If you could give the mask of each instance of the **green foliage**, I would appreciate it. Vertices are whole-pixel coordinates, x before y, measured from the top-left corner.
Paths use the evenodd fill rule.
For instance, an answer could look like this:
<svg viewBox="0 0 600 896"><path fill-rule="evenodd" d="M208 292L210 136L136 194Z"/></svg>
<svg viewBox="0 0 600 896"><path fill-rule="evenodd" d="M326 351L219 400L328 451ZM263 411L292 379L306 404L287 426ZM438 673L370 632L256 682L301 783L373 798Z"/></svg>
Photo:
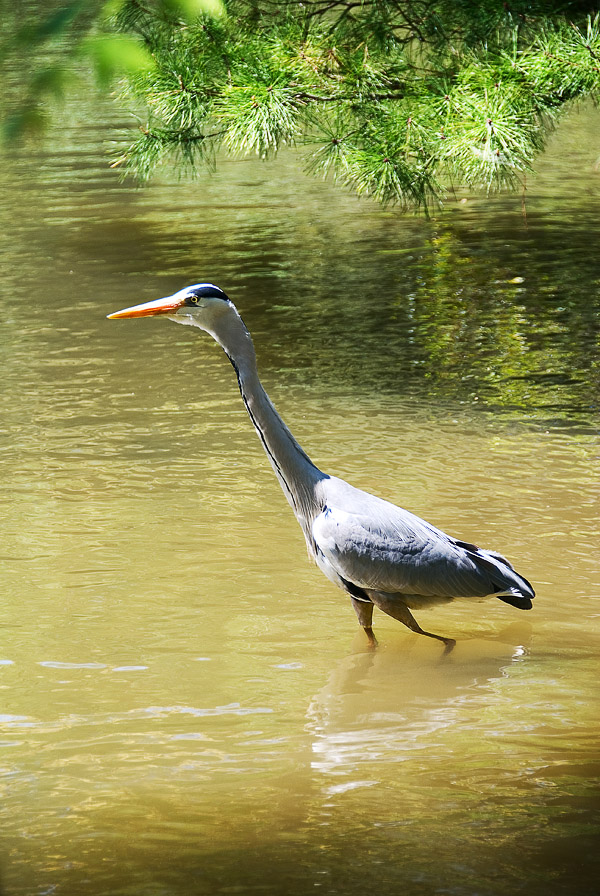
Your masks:
<svg viewBox="0 0 600 896"><path fill-rule="evenodd" d="M488 190L515 185L530 168L561 113L575 100L597 95L600 82L600 14L588 3L485 0L305 0L106 0L98 18L105 35L92 28L92 37L81 43L104 80L118 73L123 79L122 97L145 117L144 126L115 162L147 178L163 160L194 168L201 164L213 165L220 152L271 157L285 144L305 148L307 167L316 174L332 177L356 191L385 203L426 207L453 184ZM38 40L63 24L51 18L40 28ZM73 1L67 24L80 7Z"/></svg>
<svg viewBox="0 0 600 896"><path fill-rule="evenodd" d="M531 167L557 117L569 101L597 94L600 81L600 15L591 16L587 4L474 2L420 2L316 0L304 3L232 0L218 21L205 14L194 22L171 22L133 0L121 5L115 24L138 35L152 50L156 68L127 82L129 96L145 105L150 115L141 135L119 160L146 177L163 158L178 156L194 165L201 157L212 164L219 150L271 157L282 145L306 146L308 169L333 178L384 203L423 206L444 194L443 184L457 183L488 190L516 183Z"/></svg>

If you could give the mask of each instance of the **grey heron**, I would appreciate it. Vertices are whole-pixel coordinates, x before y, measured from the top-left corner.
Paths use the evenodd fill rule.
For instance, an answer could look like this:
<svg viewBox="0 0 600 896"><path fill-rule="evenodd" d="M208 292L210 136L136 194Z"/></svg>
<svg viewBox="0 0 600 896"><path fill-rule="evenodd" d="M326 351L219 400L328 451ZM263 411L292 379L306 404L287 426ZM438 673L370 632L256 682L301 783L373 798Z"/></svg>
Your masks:
<svg viewBox="0 0 600 896"><path fill-rule="evenodd" d="M259 379L255 351L251 336L234 304L220 288L207 282L186 287L169 297L133 306L107 316L112 319L162 315L171 320L205 330L221 345L235 369L242 399L284 493L302 529L310 555L323 573L348 594L359 621L373 647L377 643L371 626L374 606L407 626L411 631L442 641L449 651L455 644L454 639L423 630L410 611L452 599L494 596L518 609L531 609L535 591L501 554L453 538L412 513L321 471L302 449L273 406Z"/></svg>

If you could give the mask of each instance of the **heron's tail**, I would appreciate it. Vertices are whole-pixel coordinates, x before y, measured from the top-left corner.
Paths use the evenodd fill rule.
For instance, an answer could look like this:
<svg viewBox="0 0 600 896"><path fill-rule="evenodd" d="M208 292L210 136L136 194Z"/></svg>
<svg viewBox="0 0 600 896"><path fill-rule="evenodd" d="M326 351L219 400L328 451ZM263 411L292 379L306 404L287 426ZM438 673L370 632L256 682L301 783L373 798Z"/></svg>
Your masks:
<svg viewBox="0 0 600 896"><path fill-rule="evenodd" d="M474 545L462 542L455 542L466 550L472 561L476 563L479 569L487 574L492 586L489 592L503 601L517 608L525 610L532 608L532 601L535 596L535 592L530 582L514 570L510 562L500 554L495 552L478 548Z"/></svg>
<svg viewBox="0 0 600 896"><path fill-rule="evenodd" d="M501 600L519 609L527 610L532 608L532 599L534 598L525 597L519 594L507 593L498 593L494 595ZM534 593L532 592L534 597Z"/></svg>
<svg viewBox="0 0 600 896"><path fill-rule="evenodd" d="M496 552L479 549L478 554L478 559L490 574L496 588L494 596L516 608L526 610L532 608L532 601L535 596L535 592L530 582L518 573L514 569L508 560Z"/></svg>

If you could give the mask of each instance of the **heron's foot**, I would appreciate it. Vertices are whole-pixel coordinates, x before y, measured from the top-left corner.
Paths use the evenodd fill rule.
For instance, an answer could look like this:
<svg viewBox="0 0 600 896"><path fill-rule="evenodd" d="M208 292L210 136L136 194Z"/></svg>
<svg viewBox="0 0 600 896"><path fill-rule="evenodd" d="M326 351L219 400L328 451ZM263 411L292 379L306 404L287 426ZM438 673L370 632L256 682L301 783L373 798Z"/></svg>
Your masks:
<svg viewBox="0 0 600 896"><path fill-rule="evenodd" d="M451 638L445 638L441 638L445 644L445 648L442 655L445 656L452 652L452 651L456 645L456 640Z"/></svg>
<svg viewBox="0 0 600 896"><path fill-rule="evenodd" d="M388 615L396 619L401 622L414 633L418 634L441 641L445 646L444 655L450 653L457 643L454 639L423 630L415 619L407 606L400 600L398 596L385 594L380 592L369 592L372 603Z"/></svg>
<svg viewBox="0 0 600 896"><path fill-rule="evenodd" d="M374 634L371 626L364 626L364 630L369 642L369 648L373 649L377 648L378 644L377 638Z"/></svg>
<svg viewBox="0 0 600 896"><path fill-rule="evenodd" d="M453 650L456 645L456 640L448 637L442 636L429 632L420 629L418 633L442 642L445 646L442 656L446 656Z"/></svg>

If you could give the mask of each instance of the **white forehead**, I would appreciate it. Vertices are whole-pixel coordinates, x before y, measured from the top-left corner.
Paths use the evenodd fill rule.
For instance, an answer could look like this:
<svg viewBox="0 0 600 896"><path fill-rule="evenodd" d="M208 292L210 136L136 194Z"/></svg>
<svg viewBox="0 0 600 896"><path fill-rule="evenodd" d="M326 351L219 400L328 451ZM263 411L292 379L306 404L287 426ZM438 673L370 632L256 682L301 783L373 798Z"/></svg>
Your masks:
<svg viewBox="0 0 600 896"><path fill-rule="evenodd" d="M198 283L187 286L173 294L173 298L182 300L195 291L201 289L213 289L224 296L224 294L222 290L214 284L207 282L202 283Z"/></svg>

